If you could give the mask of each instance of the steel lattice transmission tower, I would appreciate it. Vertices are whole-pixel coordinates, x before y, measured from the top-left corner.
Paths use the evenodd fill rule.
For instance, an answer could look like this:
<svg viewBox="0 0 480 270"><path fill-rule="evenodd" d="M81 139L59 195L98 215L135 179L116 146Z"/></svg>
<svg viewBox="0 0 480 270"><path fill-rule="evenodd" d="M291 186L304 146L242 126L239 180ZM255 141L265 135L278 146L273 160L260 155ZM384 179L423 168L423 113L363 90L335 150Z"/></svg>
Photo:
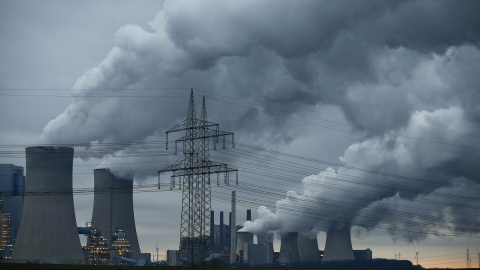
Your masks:
<svg viewBox="0 0 480 270"><path fill-rule="evenodd" d="M192 88L189 104L187 118L178 124L166 131L166 146L168 150L168 134L175 132L185 132L185 136L175 140L175 154L177 154L177 147L179 143L183 143L183 155L173 164L159 171L158 172L160 189L160 173L171 171L170 189L175 188L175 178L179 179L179 187L182 191L182 203L181 220L180 243L178 261L179 265L194 266L205 266L210 252L210 240L211 190L211 174L217 174L217 185L220 185L220 175L223 175L224 183L228 185L230 173L235 172L236 184L238 184L238 170L229 168L227 164L211 161L209 157L209 146L211 141L214 147L222 139L225 148L226 137L231 135L232 147L234 147L234 134L230 132L219 131L219 124L208 122L204 96L200 120L196 118L194 98Z"/></svg>

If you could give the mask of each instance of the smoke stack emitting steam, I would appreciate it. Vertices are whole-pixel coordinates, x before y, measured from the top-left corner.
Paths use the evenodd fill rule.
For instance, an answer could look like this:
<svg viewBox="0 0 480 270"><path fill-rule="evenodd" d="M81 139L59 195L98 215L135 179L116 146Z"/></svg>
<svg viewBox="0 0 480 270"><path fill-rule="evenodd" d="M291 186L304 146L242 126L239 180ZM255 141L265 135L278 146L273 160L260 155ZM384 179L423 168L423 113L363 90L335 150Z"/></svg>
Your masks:
<svg viewBox="0 0 480 270"><path fill-rule="evenodd" d="M135 259L140 250L135 223L133 203L133 178L120 178L111 173L108 169L94 169L94 187L95 191L94 198L94 203L92 217L92 225L98 228L106 239L111 239L111 234L118 229L122 229L125 233L125 237L131 245L132 255Z"/></svg>
<svg viewBox="0 0 480 270"><path fill-rule="evenodd" d="M352 247L350 233L350 226L344 226L341 230L330 229L327 233L326 242L324 252L323 261L337 261L339 260L344 261L351 260L355 260Z"/></svg>

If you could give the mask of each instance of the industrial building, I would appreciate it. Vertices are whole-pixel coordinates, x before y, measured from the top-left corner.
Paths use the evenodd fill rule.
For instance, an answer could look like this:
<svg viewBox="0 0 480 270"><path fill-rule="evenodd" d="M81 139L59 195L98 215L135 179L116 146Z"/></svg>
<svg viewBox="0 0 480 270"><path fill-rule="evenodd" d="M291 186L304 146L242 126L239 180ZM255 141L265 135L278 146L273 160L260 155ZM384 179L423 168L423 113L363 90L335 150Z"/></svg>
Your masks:
<svg viewBox="0 0 480 270"><path fill-rule="evenodd" d="M243 259L243 264L250 265L250 266L259 265L266 265L267 251L268 247L267 245L257 244L244 244L244 247L242 251Z"/></svg>
<svg viewBox="0 0 480 270"><path fill-rule="evenodd" d="M81 263L84 259L76 224L72 188L73 148L65 147L55 147L39 146L26 148L26 166L27 172L25 184L25 192L29 194L24 200L21 219L18 234L11 258L13 262L63 263Z"/></svg>
<svg viewBox="0 0 480 270"><path fill-rule="evenodd" d="M229 221L228 225L224 223L224 212L220 210L220 224L218 225L214 224L214 219L215 215L214 211L211 211L211 233L210 237L215 257L226 263L229 263L230 254L231 236L231 228L230 224L232 224L232 212L229 213ZM251 220L251 210L247 208L247 214L246 216L247 220ZM241 230L242 226L236 224L236 231ZM252 244L253 242L253 234L252 236ZM238 246L238 240L236 246Z"/></svg>
<svg viewBox="0 0 480 270"><path fill-rule="evenodd" d="M120 178L111 173L108 169L94 169L94 203L91 224L101 231L103 237L107 238L109 247L111 249L119 235L130 245L131 252L119 252L128 258L135 258L140 253L140 249L136 230L133 203L133 179L129 178Z"/></svg>
<svg viewBox="0 0 480 270"><path fill-rule="evenodd" d="M351 261L355 260L351 240L350 230L350 226L345 225L340 229L330 229L327 233L323 259L324 262L329 261Z"/></svg>
<svg viewBox="0 0 480 270"><path fill-rule="evenodd" d="M11 230L10 232L11 227L10 214L6 213L3 213L3 201L0 200L0 259L9 258L11 254L10 254L12 246L11 243Z"/></svg>
<svg viewBox="0 0 480 270"><path fill-rule="evenodd" d="M368 248L364 250L353 250L354 255L355 259L355 261L360 262L368 261L372 261L372 250Z"/></svg>
<svg viewBox="0 0 480 270"><path fill-rule="evenodd" d="M253 234L249 232L240 231L239 233L237 230L236 235L236 252L235 250L236 256L236 262L239 263L245 263L248 258L244 258L245 252L247 250L247 246L249 245L253 245Z"/></svg>
<svg viewBox="0 0 480 270"><path fill-rule="evenodd" d="M82 234L86 236L87 240L86 245L82 247L85 259L88 264L104 264L110 260L110 252L107 239L101 235L101 232L96 228L87 223L87 227L77 227L78 234Z"/></svg>
<svg viewBox="0 0 480 270"><path fill-rule="evenodd" d="M16 240L20 223L23 203L24 199L25 183L24 168L20 166L16 166L12 164L0 164L0 198L3 202L3 206L2 213L10 215L10 242L13 246Z"/></svg>

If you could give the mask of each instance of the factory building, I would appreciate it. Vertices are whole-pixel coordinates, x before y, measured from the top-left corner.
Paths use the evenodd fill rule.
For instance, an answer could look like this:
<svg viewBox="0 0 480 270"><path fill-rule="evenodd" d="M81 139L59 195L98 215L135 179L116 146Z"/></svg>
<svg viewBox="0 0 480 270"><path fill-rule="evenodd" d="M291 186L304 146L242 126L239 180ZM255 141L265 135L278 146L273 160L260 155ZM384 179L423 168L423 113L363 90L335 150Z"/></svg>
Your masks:
<svg viewBox="0 0 480 270"><path fill-rule="evenodd" d="M26 148L26 167L27 171L25 191L29 195L24 198L22 213L18 234L11 258L13 262L65 263L79 263L84 260L76 224L72 188L73 148L63 147L47 147L40 146Z"/></svg>
<svg viewBox="0 0 480 270"><path fill-rule="evenodd" d="M120 244L125 245L123 241L127 241L131 249L130 253L126 251L118 252L124 255L135 259L140 250L135 223L133 203L133 179L120 178L111 173L108 169L94 169L94 201L91 225L101 230L103 237L108 238L109 247L111 248ZM118 235L124 240L118 242Z"/></svg>
<svg viewBox="0 0 480 270"><path fill-rule="evenodd" d="M244 263L244 257L247 245L253 245L253 234L249 232L238 232L237 230L236 237L236 244L237 242L236 248L236 252L235 252L237 257L236 260L237 263Z"/></svg>
<svg viewBox="0 0 480 270"><path fill-rule="evenodd" d="M267 257L267 245L255 244L244 244L244 247L242 251L243 256L243 260L242 263L248 265L252 266L257 265L266 265L267 263L266 259Z"/></svg>
<svg viewBox="0 0 480 270"><path fill-rule="evenodd" d="M337 230L331 229L327 232L326 241L324 252L323 261L350 261L355 260L351 240L350 230L350 226L345 226L341 229Z"/></svg>
<svg viewBox="0 0 480 270"><path fill-rule="evenodd" d="M0 200L0 257L1 259L10 257L11 247L12 247L11 242L11 225L10 214L6 213L3 213L3 201Z"/></svg>
<svg viewBox="0 0 480 270"><path fill-rule="evenodd" d="M10 238L12 246L15 243L17 236L20 223L23 203L24 197L25 185L24 168L22 167L11 164L0 164L0 198L3 202L3 208L2 213L10 215Z"/></svg>
<svg viewBox="0 0 480 270"><path fill-rule="evenodd" d="M211 238L213 246L214 253L216 257L218 257L223 260L229 258L230 250L230 236L231 230L230 232L231 217L231 213L229 213L229 223L228 225L224 223L224 212L220 210L220 223L221 224L217 225L212 222L213 226L211 224ZM251 219L251 212L249 208L247 211L247 218L250 216ZM243 226L237 225L236 227L236 231L240 230ZM211 213L211 219L214 220L214 210ZM229 262L227 259L225 262ZM225 257L228 256L228 258ZM253 235L252 238L253 240Z"/></svg>
<svg viewBox="0 0 480 270"><path fill-rule="evenodd" d="M368 248L364 250L353 250L354 255L355 259L355 261L360 262L367 261L371 261L372 259L372 250Z"/></svg>
<svg viewBox="0 0 480 270"><path fill-rule="evenodd" d="M78 233L87 236L87 241L86 246L82 247L82 249L84 252L84 256L86 259L88 264L95 264L93 265L102 264L106 264L110 259L110 251L107 239L101 235L101 232L96 228L88 224L87 223L87 227L78 227Z"/></svg>

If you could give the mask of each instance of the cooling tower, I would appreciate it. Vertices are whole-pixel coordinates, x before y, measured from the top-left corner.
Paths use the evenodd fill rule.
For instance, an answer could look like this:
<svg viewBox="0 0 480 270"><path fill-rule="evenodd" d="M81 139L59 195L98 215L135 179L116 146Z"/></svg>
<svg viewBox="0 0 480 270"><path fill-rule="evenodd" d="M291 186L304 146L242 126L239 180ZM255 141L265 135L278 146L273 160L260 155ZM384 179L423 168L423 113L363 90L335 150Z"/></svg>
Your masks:
<svg viewBox="0 0 480 270"><path fill-rule="evenodd" d="M13 250L12 259L15 262L67 263L78 263L84 259L78 234L75 216L72 189L73 148L61 147L27 147L26 152L26 183L25 192L30 196L25 196L24 201L21 220L16 243Z"/></svg>
<svg viewBox="0 0 480 270"><path fill-rule="evenodd" d="M324 252L323 261L334 261L343 260L341 261L350 260L355 260L352 247L350 233L350 226L344 226L344 228L340 230L336 230L330 229L327 233L325 248Z"/></svg>
<svg viewBox="0 0 480 270"><path fill-rule="evenodd" d="M266 257L265 259L267 264L269 264L273 263L274 252L273 245L273 238L274 234L272 233L263 233L257 235L257 244L261 245L265 245L267 246Z"/></svg>
<svg viewBox="0 0 480 270"><path fill-rule="evenodd" d="M298 234L297 242L299 254L300 261L303 262L311 262L318 261L320 260L320 256L317 242L317 238L315 235L315 238L311 239L307 236L302 233Z"/></svg>
<svg viewBox="0 0 480 270"><path fill-rule="evenodd" d="M253 244L253 234L249 232L237 232L236 234L237 238L236 243L236 254L239 254L240 250L243 250L244 248L244 244Z"/></svg>
<svg viewBox="0 0 480 270"><path fill-rule="evenodd" d="M280 252L278 260L279 263L288 264L298 263L300 261L297 240L298 233L296 232L287 232L289 233L285 233L281 234L281 245Z"/></svg>
<svg viewBox="0 0 480 270"><path fill-rule="evenodd" d="M115 176L107 169L94 169L94 201L92 217L92 225L99 229L104 237L108 239L110 246L111 234L115 232L117 228L122 228L125 233L125 237L130 244L132 251L133 259L140 251L135 224L133 202L133 179L122 179Z"/></svg>

